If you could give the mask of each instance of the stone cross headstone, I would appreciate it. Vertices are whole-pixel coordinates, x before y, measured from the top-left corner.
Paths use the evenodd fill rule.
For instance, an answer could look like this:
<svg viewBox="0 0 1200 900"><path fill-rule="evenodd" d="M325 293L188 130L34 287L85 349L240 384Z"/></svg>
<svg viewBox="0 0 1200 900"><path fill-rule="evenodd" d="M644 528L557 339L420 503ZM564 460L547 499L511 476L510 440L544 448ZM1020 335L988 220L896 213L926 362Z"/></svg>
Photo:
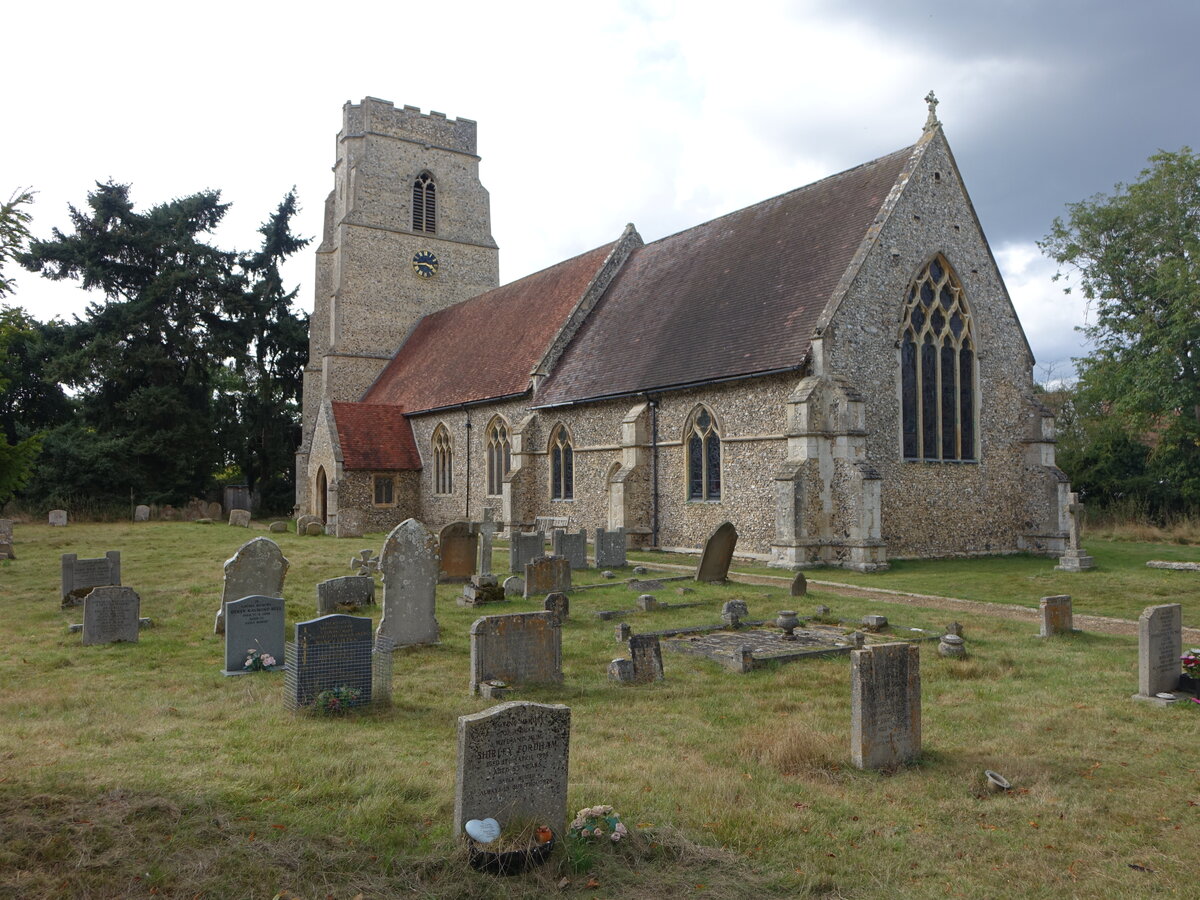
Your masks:
<svg viewBox="0 0 1200 900"><path fill-rule="evenodd" d="M436 590L440 565L436 537L417 520L410 518L396 526L389 535L380 553L380 569L383 574L383 608L377 634L391 640L396 647L438 643L439 628L435 613Z"/></svg>
<svg viewBox="0 0 1200 900"><path fill-rule="evenodd" d="M629 639L629 646L633 669L633 680L636 684L664 680L660 638L656 635L633 634Z"/></svg>
<svg viewBox="0 0 1200 900"><path fill-rule="evenodd" d="M221 606L217 613L214 628L216 634L224 634L224 609L228 602L250 596L282 597L284 581L290 564L275 542L266 537L257 537L242 545L234 555L224 563L224 580L222 589Z"/></svg>
<svg viewBox="0 0 1200 900"><path fill-rule="evenodd" d="M571 569L588 569L587 554L587 539L586 530L581 530L576 533L559 530L555 530L552 535L552 551L554 556L562 556L566 558Z"/></svg>
<svg viewBox="0 0 1200 900"><path fill-rule="evenodd" d="M464 582L474 574L476 569L479 538L471 522L457 521L445 525L439 533L438 542L441 565L441 573L440 580L444 582Z"/></svg>
<svg viewBox="0 0 1200 900"><path fill-rule="evenodd" d="M138 642L140 611L140 597L132 588L117 586L104 586L93 589L83 598L83 615L82 644L90 645L119 642Z"/></svg>
<svg viewBox="0 0 1200 900"><path fill-rule="evenodd" d="M104 557L99 558L81 559L75 554L61 554L61 603L62 607L77 606L94 587L121 585L121 564L119 551L107 551Z"/></svg>
<svg viewBox="0 0 1200 900"><path fill-rule="evenodd" d="M232 509L229 514L228 525L232 527L239 527L248 528L251 521L251 515L249 510L239 509Z"/></svg>
<svg viewBox="0 0 1200 900"><path fill-rule="evenodd" d="M511 538L510 549L510 569L513 574L523 574L526 565L531 559L544 555L545 537L544 532L540 531L529 533L514 531Z"/></svg>
<svg viewBox="0 0 1200 900"><path fill-rule="evenodd" d="M560 623L569 617L569 598L567 594L562 592L552 592L547 594L544 603L545 610L554 614Z"/></svg>
<svg viewBox="0 0 1200 900"><path fill-rule="evenodd" d="M571 568L567 559L561 556L539 556L526 563L524 576L525 586L524 597L528 599L544 596L548 593L569 591L572 585Z"/></svg>
<svg viewBox="0 0 1200 900"><path fill-rule="evenodd" d="M479 536L477 568L477 574L485 576L492 575L492 556L494 537L500 529L493 517L495 512L490 508L483 508L483 521L476 524L475 529Z"/></svg>
<svg viewBox="0 0 1200 900"><path fill-rule="evenodd" d="M1083 504L1079 502L1079 493L1072 492L1069 495L1068 511L1069 515L1068 546L1066 551L1059 559L1056 570L1077 572L1093 568L1095 564L1094 559L1083 550L1080 545L1081 523Z"/></svg>
<svg viewBox="0 0 1200 900"><path fill-rule="evenodd" d="M48 519L48 524L51 526L61 527L67 525L67 511L61 509L49 510Z"/></svg>
<svg viewBox="0 0 1200 900"><path fill-rule="evenodd" d="M1161 692L1173 692L1178 688L1182 671L1180 659L1182 652L1182 604L1164 604L1147 607L1138 618L1139 650L1139 689L1136 697L1149 699Z"/></svg>
<svg viewBox="0 0 1200 900"><path fill-rule="evenodd" d="M225 604L225 667L222 673L228 676L250 674L245 664L252 651L257 651L263 657L269 656L276 661L270 668L282 670L284 663L285 626L285 605L282 597L248 596Z"/></svg>
<svg viewBox="0 0 1200 900"><path fill-rule="evenodd" d="M502 827L523 820L549 827L560 842L565 836L571 710L567 706L519 702L502 703L480 713L460 717L458 721L458 753L454 811L454 834L465 840L463 826L469 820L496 819Z"/></svg>
<svg viewBox="0 0 1200 900"><path fill-rule="evenodd" d="M853 765L861 769L894 767L913 759L919 754L921 746L921 689L918 645L904 642L873 645L852 651L852 706L851 751Z"/></svg>
<svg viewBox="0 0 1200 900"><path fill-rule="evenodd" d="M499 680L510 684L539 683L557 684L562 682L561 624L554 614L544 611L480 617L470 628L471 694L478 693L480 682Z"/></svg>
<svg viewBox="0 0 1200 900"><path fill-rule="evenodd" d="M364 512L361 508L353 507L339 507L335 527L335 536L339 538L353 538L362 537L364 530Z"/></svg>
<svg viewBox="0 0 1200 900"><path fill-rule="evenodd" d="M289 659L286 685L288 705L294 708L310 707L322 691L345 687L357 691L359 696L353 705L369 704L372 698L372 651L374 646L371 618L345 615L330 615L296 624L293 657Z"/></svg>
<svg viewBox="0 0 1200 900"><path fill-rule="evenodd" d="M1039 605L1041 623L1040 636L1045 637L1062 634L1070 634L1073 630L1072 604L1070 595L1057 595L1041 598Z"/></svg>
<svg viewBox="0 0 1200 900"><path fill-rule="evenodd" d="M350 561L350 568L355 570L357 575L371 575L379 571L379 558L369 549L360 550L359 557L352 557Z"/></svg>
<svg viewBox="0 0 1200 900"><path fill-rule="evenodd" d="M134 523L141 522L148 522L150 518L150 507L147 505L138 505L135 509L133 519Z"/></svg>
<svg viewBox="0 0 1200 900"><path fill-rule="evenodd" d="M375 605L375 579L369 575L352 575L327 580L317 584L317 615L321 616L338 613L357 613L365 607Z"/></svg>
<svg viewBox="0 0 1200 900"><path fill-rule="evenodd" d="M627 564L626 551L626 532L624 528L619 528L614 531L608 531L598 527L595 536L595 557L596 567L601 569L623 567Z"/></svg>
<svg viewBox="0 0 1200 900"><path fill-rule="evenodd" d="M726 581L739 534L731 522L725 521L715 530L706 542L695 577L695 581L717 583Z"/></svg>

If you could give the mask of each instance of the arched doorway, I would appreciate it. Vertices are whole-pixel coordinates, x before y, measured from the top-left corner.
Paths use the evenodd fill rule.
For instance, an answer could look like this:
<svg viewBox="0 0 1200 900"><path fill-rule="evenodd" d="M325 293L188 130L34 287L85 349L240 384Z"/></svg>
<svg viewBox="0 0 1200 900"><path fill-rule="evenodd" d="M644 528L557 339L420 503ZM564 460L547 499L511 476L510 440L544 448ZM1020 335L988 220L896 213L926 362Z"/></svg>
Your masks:
<svg viewBox="0 0 1200 900"><path fill-rule="evenodd" d="M315 515L319 517L322 523L326 522L328 493L328 486L326 474L323 467L319 467L317 473L314 499L315 503Z"/></svg>

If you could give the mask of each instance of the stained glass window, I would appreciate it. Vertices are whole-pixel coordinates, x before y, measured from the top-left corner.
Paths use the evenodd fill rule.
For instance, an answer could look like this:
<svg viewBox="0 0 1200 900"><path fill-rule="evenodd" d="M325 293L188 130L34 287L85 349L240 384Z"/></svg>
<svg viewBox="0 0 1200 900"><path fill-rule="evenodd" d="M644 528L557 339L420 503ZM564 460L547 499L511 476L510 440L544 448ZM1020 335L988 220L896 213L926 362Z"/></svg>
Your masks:
<svg viewBox="0 0 1200 900"><path fill-rule="evenodd" d="M453 494L453 448L450 434L444 425L439 425L435 430L432 441L434 464L434 493L442 495Z"/></svg>
<svg viewBox="0 0 1200 900"><path fill-rule="evenodd" d="M721 442L715 420L706 407L699 407L690 418L686 434L687 462L687 496L690 501L720 500L721 494Z"/></svg>
<svg viewBox="0 0 1200 900"><path fill-rule="evenodd" d="M560 424L552 432L550 444L551 470L551 498L557 500L573 500L573 450L569 434L565 426Z"/></svg>
<svg viewBox="0 0 1200 900"><path fill-rule="evenodd" d="M497 417L489 426L486 435L487 494L491 496L502 495L503 478L509 473L511 466L511 447L507 422Z"/></svg>

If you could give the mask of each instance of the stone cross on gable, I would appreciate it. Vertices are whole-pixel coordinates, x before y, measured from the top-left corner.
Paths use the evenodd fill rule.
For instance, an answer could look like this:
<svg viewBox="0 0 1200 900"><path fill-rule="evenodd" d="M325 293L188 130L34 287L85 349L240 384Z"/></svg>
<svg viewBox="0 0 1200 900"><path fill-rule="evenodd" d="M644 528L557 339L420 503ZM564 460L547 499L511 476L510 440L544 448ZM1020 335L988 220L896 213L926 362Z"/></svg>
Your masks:
<svg viewBox="0 0 1200 900"><path fill-rule="evenodd" d="M484 508L483 513L483 521L475 525L475 530L481 537L478 548L478 559L477 574L482 575L491 575L492 549L494 536L500 529L500 524L494 521L492 508Z"/></svg>
<svg viewBox="0 0 1200 900"><path fill-rule="evenodd" d="M1069 515L1069 526L1068 545L1071 550L1080 550L1080 521L1084 507L1079 501L1079 494L1072 491L1068 496L1069 501L1067 507Z"/></svg>
<svg viewBox="0 0 1200 900"><path fill-rule="evenodd" d="M359 556L353 557L350 561L349 568L356 570L357 575L372 575L379 571L379 557L372 555L373 551L369 549L360 550Z"/></svg>
<svg viewBox="0 0 1200 900"><path fill-rule="evenodd" d="M928 106L928 116L923 130L928 131L941 124L936 115L936 108L939 102L936 97L932 89L924 99Z"/></svg>

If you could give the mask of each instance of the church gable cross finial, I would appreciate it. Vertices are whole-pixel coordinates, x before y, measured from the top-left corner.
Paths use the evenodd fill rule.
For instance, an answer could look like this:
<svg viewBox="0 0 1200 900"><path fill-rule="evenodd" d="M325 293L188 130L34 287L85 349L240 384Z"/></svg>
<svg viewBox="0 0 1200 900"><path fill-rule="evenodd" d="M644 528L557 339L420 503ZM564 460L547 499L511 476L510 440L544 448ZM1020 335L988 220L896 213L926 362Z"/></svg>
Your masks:
<svg viewBox="0 0 1200 900"><path fill-rule="evenodd" d="M941 124L936 115L936 108L939 102L932 89L924 98L928 106L928 117L923 129L925 131L929 131Z"/></svg>

